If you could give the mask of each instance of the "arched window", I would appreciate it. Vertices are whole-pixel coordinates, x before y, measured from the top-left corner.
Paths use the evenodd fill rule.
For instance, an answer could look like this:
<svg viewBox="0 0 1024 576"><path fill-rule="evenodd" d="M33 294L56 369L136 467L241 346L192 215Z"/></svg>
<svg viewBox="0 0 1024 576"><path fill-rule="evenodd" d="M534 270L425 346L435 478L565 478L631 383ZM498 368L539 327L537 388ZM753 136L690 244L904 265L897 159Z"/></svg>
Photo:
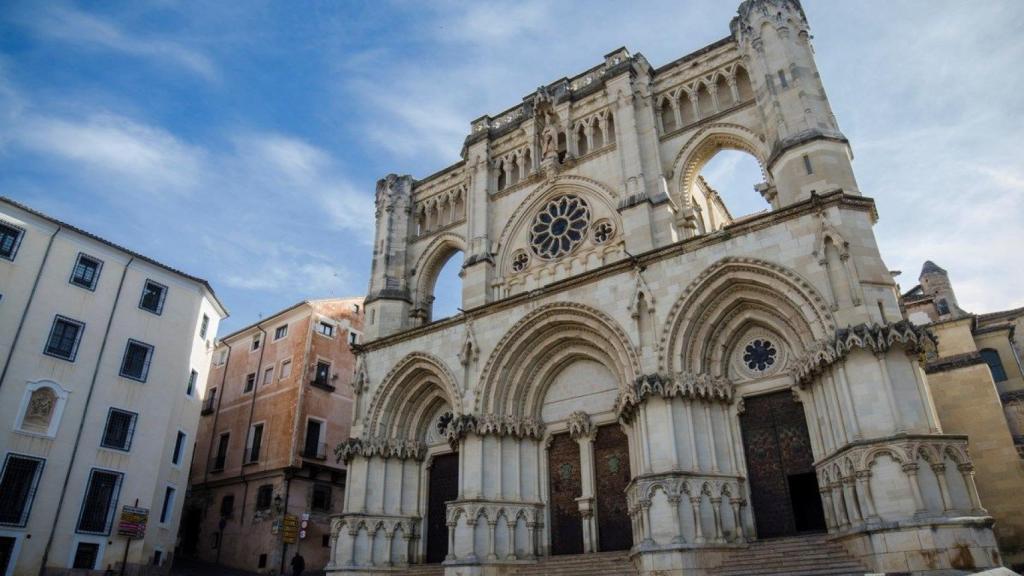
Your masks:
<svg viewBox="0 0 1024 576"><path fill-rule="evenodd" d="M14 428L21 432L36 435L55 437L58 429L65 402L69 393L58 384L50 381L42 381L27 384Z"/></svg>
<svg viewBox="0 0 1024 576"><path fill-rule="evenodd" d="M980 350L980 355L989 367L995 382L1002 382L1008 379L1008 378L999 354L997 350L989 348Z"/></svg>
<svg viewBox="0 0 1024 576"><path fill-rule="evenodd" d="M669 133L677 128L674 109L668 99L663 99L661 103L661 111L660 109L663 133Z"/></svg>
<svg viewBox="0 0 1024 576"><path fill-rule="evenodd" d="M587 139L585 126L583 124L579 124L577 131L577 152L579 156L586 155L589 151L588 143Z"/></svg>

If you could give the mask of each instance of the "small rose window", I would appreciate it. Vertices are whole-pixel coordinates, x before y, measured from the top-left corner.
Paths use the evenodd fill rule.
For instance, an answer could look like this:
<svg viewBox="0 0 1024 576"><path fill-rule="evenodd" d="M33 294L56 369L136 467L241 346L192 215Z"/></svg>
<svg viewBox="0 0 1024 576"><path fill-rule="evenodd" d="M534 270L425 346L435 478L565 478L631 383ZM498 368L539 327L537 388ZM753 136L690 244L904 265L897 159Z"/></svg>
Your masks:
<svg viewBox="0 0 1024 576"><path fill-rule="evenodd" d="M529 256L525 251L519 250L513 256L511 265L513 272L521 272L526 268L529 262Z"/></svg>
<svg viewBox="0 0 1024 576"><path fill-rule="evenodd" d="M552 260L566 255L581 243L586 234L590 219L589 207L584 200L574 195L563 195L548 202L535 217L530 233L530 245L535 254L543 259Z"/></svg>
<svg viewBox="0 0 1024 576"><path fill-rule="evenodd" d="M614 235L614 228L610 221L604 220L599 222L594 226L593 237L594 242L598 244L604 244Z"/></svg>
<svg viewBox="0 0 1024 576"><path fill-rule="evenodd" d="M746 346L744 352L743 359L748 369L761 372L766 370L770 367L775 364L776 358L778 351L772 342L766 339L756 339Z"/></svg>

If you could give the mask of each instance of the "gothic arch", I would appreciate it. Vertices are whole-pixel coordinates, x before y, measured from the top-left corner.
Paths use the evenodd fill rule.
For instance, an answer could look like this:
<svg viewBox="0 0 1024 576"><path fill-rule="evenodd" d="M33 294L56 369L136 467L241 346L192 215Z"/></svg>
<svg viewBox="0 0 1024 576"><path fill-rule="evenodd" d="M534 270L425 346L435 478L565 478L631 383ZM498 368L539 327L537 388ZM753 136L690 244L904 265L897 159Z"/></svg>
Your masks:
<svg viewBox="0 0 1024 576"><path fill-rule="evenodd" d="M466 243L464 238L457 234L449 232L438 235L428 244L417 260L414 269L415 277L415 308L424 308L428 313L433 302L426 299L433 297L433 291L440 271L452 256L459 251L466 252Z"/></svg>
<svg viewBox="0 0 1024 576"><path fill-rule="evenodd" d="M370 436L403 439L414 439L425 430L424 419L431 416L438 402L446 402L456 415L461 414L461 394L454 376L442 360L428 353L416 352L409 354L396 364L384 378L374 394L366 418L366 428Z"/></svg>
<svg viewBox="0 0 1024 576"><path fill-rule="evenodd" d="M509 244L522 227L527 226L533 215L546 202L559 194L574 192L592 204L601 202L608 217L613 219L617 230L621 230L622 226L615 203L619 198L614 189L599 181L581 176L563 174L539 187L520 203L506 223L495 248L499 255L499 260L496 264L499 271L506 270L507 261L511 256Z"/></svg>
<svg viewBox="0 0 1024 576"><path fill-rule="evenodd" d="M682 148L673 162L670 194L674 194L677 205L688 208L692 208L688 193L704 165L721 149L730 149L745 152L753 156L761 168L762 175L765 181L770 183L770 174L766 168L770 152L762 137L746 127L730 123L713 123L700 129Z"/></svg>
<svg viewBox="0 0 1024 576"><path fill-rule="evenodd" d="M816 342L825 338L835 330L835 321L824 298L810 283L788 268L762 260L750 258L729 257L720 260L703 271L682 293L670 311L662 335L659 351L659 365L665 373L674 373L681 370L722 376L726 374L727 352L736 344L735 339L756 325L784 337L792 353L798 356Z"/></svg>
<svg viewBox="0 0 1024 576"><path fill-rule="evenodd" d="M544 395L554 376L569 363L581 359L593 360L608 368L615 377L621 390L625 390L640 375L640 363L634 346L625 332L614 320L598 310L581 304L564 302L541 306L525 316L504 335L490 356L481 374L482 387L476 402L477 412L539 418Z"/></svg>

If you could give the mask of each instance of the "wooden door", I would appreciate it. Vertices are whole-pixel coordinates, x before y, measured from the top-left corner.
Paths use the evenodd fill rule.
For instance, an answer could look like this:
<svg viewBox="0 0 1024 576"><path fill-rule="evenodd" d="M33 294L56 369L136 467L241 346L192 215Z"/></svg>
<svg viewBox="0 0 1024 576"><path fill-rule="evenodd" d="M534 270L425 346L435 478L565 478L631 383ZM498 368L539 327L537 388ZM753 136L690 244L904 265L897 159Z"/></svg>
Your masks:
<svg viewBox="0 0 1024 576"><path fill-rule="evenodd" d="M627 550L632 547L632 527L628 512L625 490L631 478L628 439L618 424L599 427L594 446L594 458L596 489L596 508L598 527L598 551Z"/></svg>
<svg viewBox="0 0 1024 576"><path fill-rule="evenodd" d="M454 500L458 497L458 453L438 455L433 458L429 474L428 500L427 507L427 546L426 563L441 563L448 554L448 533L446 511L447 502Z"/></svg>
<svg viewBox="0 0 1024 576"><path fill-rule="evenodd" d="M579 554L583 552L582 518L576 500L582 493L579 446L576 441L570 438L569 433L554 435L548 452L551 555L572 554Z"/></svg>

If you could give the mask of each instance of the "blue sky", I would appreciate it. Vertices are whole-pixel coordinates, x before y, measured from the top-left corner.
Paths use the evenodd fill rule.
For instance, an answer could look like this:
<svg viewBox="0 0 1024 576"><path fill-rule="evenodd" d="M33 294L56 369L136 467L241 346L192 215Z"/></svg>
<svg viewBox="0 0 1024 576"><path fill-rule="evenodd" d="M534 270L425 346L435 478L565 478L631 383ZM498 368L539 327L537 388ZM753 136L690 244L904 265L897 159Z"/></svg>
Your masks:
<svg viewBox="0 0 1024 576"><path fill-rule="evenodd" d="M364 294L369 270L373 183L389 171L424 176L456 161L471 119L508 108L539 85L585 69L622 44L659 65L725 36L738 0L660 1L634 4L624 12L622 2L259 2L45 2L6 0L0 10L0 193L211 281L233 314L223 328L229 331L304 298ZM931 258L950 271L963 307L978 312L1024 305L1024 267L1019 265L1024 238L1024 78L1019 69L1024 57L1024 3L1014 0L965 3L959 0L806 0L821 72L840 125L852 142L860 188L878 202L881 220L875 229L888 267L903 270L903 288L913 285L923 260ZM705 174L744 212L759 207L750 186L755 178L739 157L721 157ZM453 308L453 282L440 285L439 308Z"/></svg>

